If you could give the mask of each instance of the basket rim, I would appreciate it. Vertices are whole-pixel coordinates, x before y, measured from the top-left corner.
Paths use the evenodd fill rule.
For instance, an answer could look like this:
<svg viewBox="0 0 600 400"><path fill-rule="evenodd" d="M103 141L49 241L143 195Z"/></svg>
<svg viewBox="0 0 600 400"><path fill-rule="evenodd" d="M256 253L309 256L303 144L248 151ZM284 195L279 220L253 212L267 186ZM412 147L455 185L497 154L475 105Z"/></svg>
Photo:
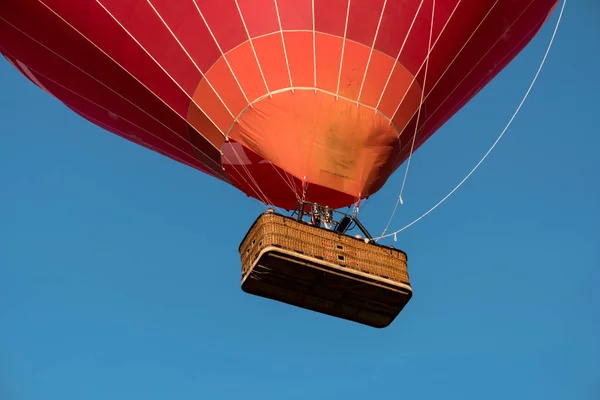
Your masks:
<svg viewBox="0 0 600 400"><path fill-rule="evenodd" d="M252 224L238 246L238 252L241 251L242 246L248 237L248 236L260 219L267 215L274 215L293 222L298 223L302 223L308 225L304 222L300 222L296 219L286 215L272 211L265 211L258 216ZM377 247L388 250L392 250L401 253L405 256L408 262L408 256L406 252L400 249L391 246L387 246L374 242L367 244ZM360 242L365 243L363 241L352 236L338 233L333 233L339 236L344 236ZM321 230L332 234L332 231L323 227L309 226L312 228Z"/></svg>
<svg viewBox="0 0 600 400"><path fill-rule="evenodd" d="M400 288L408 292L412 296L413 289L409 278L407 281L395 280L391 278L356 270L348 267L339 265L326 260L320 260L316 262L317 265L326 266L335 270L339 270L356 275L364 277L366 276L378 284L385 283L397 289ZM247 272L242 278L242 283L246 280L253 270L258 264L260 260L265 254L275 252L312 262L315 262L312 257L302 254L295 253L289 250L272 246L268 246L259 252L259 256L250 264Z"/></svg>

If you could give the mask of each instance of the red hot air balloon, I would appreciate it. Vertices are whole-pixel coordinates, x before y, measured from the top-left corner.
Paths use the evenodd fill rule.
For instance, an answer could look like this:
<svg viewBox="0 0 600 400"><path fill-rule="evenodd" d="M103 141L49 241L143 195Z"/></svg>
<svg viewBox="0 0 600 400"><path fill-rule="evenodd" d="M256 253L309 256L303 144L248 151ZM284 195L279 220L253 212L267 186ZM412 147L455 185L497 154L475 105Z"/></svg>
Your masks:
<svg viewBox="0 0 600 400"><path fill-rule="evenodd" d="M301 198L339 208L376 193L412 150L420 146L521 51L545 22L559 0L76 0L4 0L0 2L0 52L25 76L88 120L105 129L229 183L256 199L291 210Z"/></svg>
<svg viewBox="0 0 600 400"><path fill-rule="evenodd" d="M242 288L248 292L377 327L387 326L409 301L412 292L406 270L406 254L371 242L365 229L366 242L344 234L355 220L347 216L335 225L330 210L350 205L377 192L400 165L495 76L531 41L557 5L559 0L0 0L0 52L25 76L87 120L111 132L213 176L266 203L290 210L300 203L319 203L327 208L312 207L313 226L303 223L304 205L299 208L297 220L270 212L258 218L241 245ZM333 225L333 229L320 229L321 223ZM319 277L317 286L308 276Z"/></svg>

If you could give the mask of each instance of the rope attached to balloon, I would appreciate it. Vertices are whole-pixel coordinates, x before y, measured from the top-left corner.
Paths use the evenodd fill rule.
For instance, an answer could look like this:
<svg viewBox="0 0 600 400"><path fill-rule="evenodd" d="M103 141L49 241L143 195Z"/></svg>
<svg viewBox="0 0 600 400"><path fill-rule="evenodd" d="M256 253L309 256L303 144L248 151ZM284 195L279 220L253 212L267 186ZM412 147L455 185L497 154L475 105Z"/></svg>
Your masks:
<svg viewBox="0 0 600 400"><path fill-rule="evenodd" d="M396 231L386 234L388 228L396 212L398 205L403 203L401 195L401 192L396 203L396 205L386 228L380 236L373 239L376 241L393 236L395 241L397 234L407 229L425 217L432 212L442 204L464 184L486 159L493 150L512 124L529 95L539 76L554 42L556 35L562 19L567 0L563 0L558 19L549 43L545 53L534 77L520 103L510 119L493 144L480 160L464 178L442 199L422 215L400 229Z"/></svg>

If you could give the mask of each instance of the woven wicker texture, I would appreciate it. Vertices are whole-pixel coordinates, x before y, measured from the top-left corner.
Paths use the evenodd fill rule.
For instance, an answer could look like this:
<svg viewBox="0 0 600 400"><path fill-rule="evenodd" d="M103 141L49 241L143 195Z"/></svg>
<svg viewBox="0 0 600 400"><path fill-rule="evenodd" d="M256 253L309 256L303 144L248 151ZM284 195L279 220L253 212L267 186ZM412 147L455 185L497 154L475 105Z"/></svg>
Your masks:
<svg viewBox="0 0 600 400"><path fill-rule="evenodd" d="M274 246L310 257L328 262L332 264L400 283L409 284L409 278L407 270L407 257L405 253L399 250L389 247L366 243L362 240L323 229L274 213L265 213L258 218L242 242L239 249L242 263L242 277L246 274L258 258L262 250L269 246Z"/></svg>

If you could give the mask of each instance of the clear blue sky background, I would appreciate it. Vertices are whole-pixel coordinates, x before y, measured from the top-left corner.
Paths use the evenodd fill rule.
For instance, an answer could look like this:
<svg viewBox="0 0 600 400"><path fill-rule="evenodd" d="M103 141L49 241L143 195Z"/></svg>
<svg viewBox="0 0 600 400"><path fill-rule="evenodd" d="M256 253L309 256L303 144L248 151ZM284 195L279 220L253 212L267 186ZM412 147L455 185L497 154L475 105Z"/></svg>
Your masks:
<svg viewBox="0 0 600 400"><path fill-rule="evenodd" d="M5 61L0 63L0 400L236 399L338 399L403 398L600 400L600 131L598 126L600 45L600 8L594 0L570 1L548 63L527 103L500 145L467 184L430 216L398 236L398 245L408 252L415 298L389 329L376 330L244 294L239 288L240 270L237 247L247 228L263 208L234 189L90 125L16 73ZM509 119L536 70L556 21L557 13L525 52L414 156L402 205L393 226L399 228L421 214L448 192L482 156ZM364 222L377 234L382 230L398 195L403 169L360 211Z"/></svg>

